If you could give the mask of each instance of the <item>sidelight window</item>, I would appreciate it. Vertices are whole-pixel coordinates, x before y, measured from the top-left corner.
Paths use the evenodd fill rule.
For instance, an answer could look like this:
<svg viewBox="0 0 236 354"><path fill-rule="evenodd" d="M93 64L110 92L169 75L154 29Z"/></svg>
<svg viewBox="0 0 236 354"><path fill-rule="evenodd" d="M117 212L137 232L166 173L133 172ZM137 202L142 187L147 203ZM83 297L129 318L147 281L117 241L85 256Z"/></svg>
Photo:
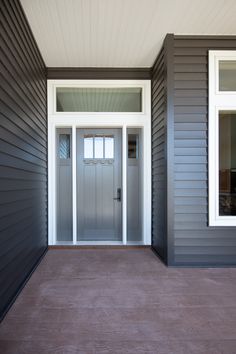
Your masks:
<svg viewBox="0 0 236 354"><path fill-rule="evenodd" d="M59 134L59 155L60 159L69 159L70 157L70 135L68 134Z"/></svg>
<svg viewBox="0 0 236 354"><path fill-rule="evenodd" d="M131 159L137 159L138 157L138 134L128 134L128 158Z"/></svg>
<svg viewBox="0 0 236 354"><path fill-rule="evenodd" d="M209 149L209 222L210 226L236 226L236 51L210 51L209 56Z"/></svg>

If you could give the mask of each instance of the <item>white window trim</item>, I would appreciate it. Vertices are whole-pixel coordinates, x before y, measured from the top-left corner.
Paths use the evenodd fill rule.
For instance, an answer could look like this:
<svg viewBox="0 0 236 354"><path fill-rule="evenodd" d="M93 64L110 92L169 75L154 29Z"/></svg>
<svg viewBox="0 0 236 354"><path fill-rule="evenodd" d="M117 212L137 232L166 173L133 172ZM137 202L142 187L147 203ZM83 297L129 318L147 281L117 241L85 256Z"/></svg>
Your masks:
<svg viewBox="0 0 236 354"><path fill-rule="evenodd" d="M72 180L73 198L72 202L73 218L73 245L92 244L127 244L127 156L126 152L127 148L127 128L142 128L143 134L143 174L143 216L142 229L143 239L142 244L147 245L151 245L151 87L150 80L48 80L48 185L48 233L49 245L59 244L56 240L56 135L56 128L61 127L72 128ZM122 183L123 193L122 226L122 242L85 242L81 241L77 242L77 222L76 217L77 213L76 188L76 129L85 127L110 128L122 128ZM142 87L142 112L130 112L126 113L118 112L76 112L56 112L55 108L56 88L64 86L71 87L118 87ZM68 244L68 242L64 242L63 244Z"/></svg>
<svg viewBox="0 0 236 354"><path fill-rule="evenodd" d="M219 110L236 110L236 91L219 91L219 60L236 60L236 51L231 50L227 51L215 50L217 51L209 51L209 112L208 135L208 173L209 205L209 226L236 226L236 216L220 216L219 213Z"/></svg>

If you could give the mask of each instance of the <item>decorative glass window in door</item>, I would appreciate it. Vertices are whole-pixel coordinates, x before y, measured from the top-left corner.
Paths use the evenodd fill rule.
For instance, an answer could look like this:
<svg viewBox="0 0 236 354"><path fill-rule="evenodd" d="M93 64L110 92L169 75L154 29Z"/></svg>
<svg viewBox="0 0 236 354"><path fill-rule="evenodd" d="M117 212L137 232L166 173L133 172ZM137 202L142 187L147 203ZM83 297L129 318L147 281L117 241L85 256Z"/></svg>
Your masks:
<svg viewBox="0 0 236 354"><path fill-rule="evenodd" d="M84 159L114 159L114 136L94 135L85 135L84 138Z"/></svg>

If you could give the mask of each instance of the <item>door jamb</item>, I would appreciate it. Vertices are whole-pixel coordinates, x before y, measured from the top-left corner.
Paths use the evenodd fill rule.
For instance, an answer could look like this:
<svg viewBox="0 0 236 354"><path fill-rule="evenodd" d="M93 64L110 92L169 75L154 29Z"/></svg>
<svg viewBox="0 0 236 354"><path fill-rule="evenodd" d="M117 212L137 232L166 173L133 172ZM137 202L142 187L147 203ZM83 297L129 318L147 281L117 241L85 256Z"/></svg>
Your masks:
<svg viewBox="0 0 236 354"><path fill-rule="evenodd" d="M73 244L76 245L77 243L77 172L76 174L77 168L77 161L76 156L77 146L77 135L76 133L77 129L75 125L73 125L72 128L72 209L73 219L72 223L73 227L72 226Z"/></svg>

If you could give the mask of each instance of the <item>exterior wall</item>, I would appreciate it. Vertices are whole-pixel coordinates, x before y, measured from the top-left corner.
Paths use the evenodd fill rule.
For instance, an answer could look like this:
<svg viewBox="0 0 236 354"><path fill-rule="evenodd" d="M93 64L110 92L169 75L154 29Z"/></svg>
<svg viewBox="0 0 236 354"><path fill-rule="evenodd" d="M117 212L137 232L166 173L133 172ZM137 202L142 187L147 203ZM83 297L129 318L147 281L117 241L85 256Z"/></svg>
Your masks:
<svg viewBox="0 0 236 354"><path fill-rule="evenodd" d="M19 1L15 0L0 0L0 23L1 41L0 66L0 202L0 318L4 314L11 302L42 255L47 247L47 131L46 108L46 72L44 64L30 30Z"/></svg>
<svg viewBox="0 0 236 354"><path fill-rule="evenodd" d="M236 227L208 227L208 114L208 49L236 49L236 39L222 37L189 37L174 36L174 129L174 144L175 148L174 163L174 185L175 189L174 200L174 238L172 247L174 248L172 263L179 264L213 265L236 264Z"/></svg>
<svg viewBox="0 0 236 354"><path fill-rule="evenodd" d="M164 48L163 46L154 64L152 72L151 88L152 90L151 100L152 112L152 247L161 258L166 262L167 260L167 182L167 175L166 152L167 145L166 124L166 57Z"/></svg>

